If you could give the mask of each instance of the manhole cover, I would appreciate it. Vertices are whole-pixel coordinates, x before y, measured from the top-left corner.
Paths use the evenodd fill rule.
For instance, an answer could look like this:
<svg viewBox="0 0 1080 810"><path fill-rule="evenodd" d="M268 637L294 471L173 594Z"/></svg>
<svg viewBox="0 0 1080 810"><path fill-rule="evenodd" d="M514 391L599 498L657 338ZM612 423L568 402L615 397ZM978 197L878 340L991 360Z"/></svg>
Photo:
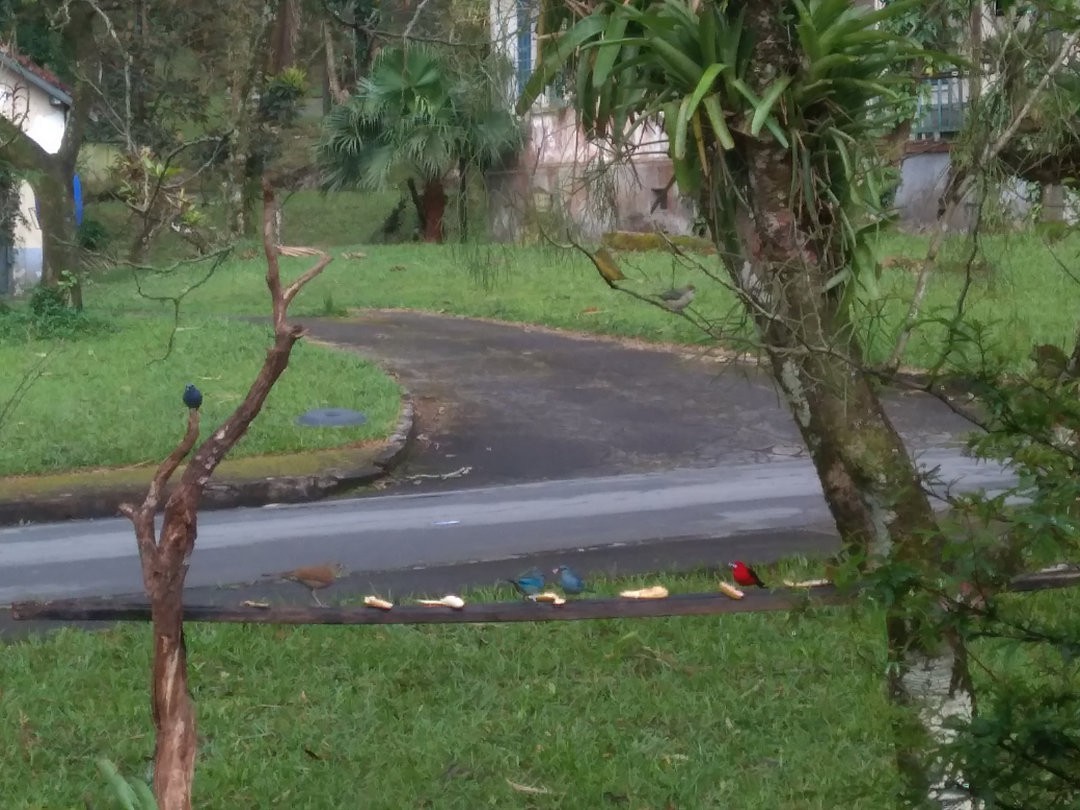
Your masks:
<svg viewBox="0 0 1080 810"><path fill-rule="evenodd" d="M796 457L802 455L804 448L796 445L775 445L770 448L770 452L775 455L789 457Z"/></svg>
<svg viewBox="0 0 1080 810"><path fill-rule="evenodd" d="M321 408L311 410L299 416L296 420L297 424L304 426L326 427L359 425L365 423L367 418L363 413L343 408Z"/></svg>

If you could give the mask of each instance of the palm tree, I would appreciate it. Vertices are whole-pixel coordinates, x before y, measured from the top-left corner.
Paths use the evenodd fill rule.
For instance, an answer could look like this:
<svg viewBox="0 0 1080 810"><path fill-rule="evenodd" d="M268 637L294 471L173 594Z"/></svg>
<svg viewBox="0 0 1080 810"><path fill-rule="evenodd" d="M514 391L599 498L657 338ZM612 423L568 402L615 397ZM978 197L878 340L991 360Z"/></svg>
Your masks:
<svg viewBox="0 0 1080 810"><path fill-rule="evenodd" d="M517 153L523 142L523 128L500 98L496 79L476 68L457 68L435 51L414 45L384 49L352 98L333 109L326 119L317 154L325 191L349 188L382 189L405 182L409 187L426 242L443 241L447 178L456 168L463 194L458 205L465 205L464 192L470 169L484 170Z"/></svg>

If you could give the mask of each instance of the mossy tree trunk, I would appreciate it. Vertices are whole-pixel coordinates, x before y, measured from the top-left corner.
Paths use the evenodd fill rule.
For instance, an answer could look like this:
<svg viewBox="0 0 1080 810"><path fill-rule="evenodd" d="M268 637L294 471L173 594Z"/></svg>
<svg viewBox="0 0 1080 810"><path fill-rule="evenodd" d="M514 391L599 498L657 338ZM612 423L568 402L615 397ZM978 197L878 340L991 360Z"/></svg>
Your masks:
<svg viewBox="0 0 1080 810"><path fill-rule="evenodd" d="M843 301L843 285L829 287L829 282L850 258L838 253L837 240L829 238L821 220L838 221L823 199L818 211L807 211L797 190L805 180L791 150L770 139L739 137L733 156L716 152L701 203L733 283L755 323L772 372L809 451L830 510L847 550L869 566L900 559L922 564L940 557L941 533L914 464L884 409L865 367L863 354ZM927 641L918 610L910 610L902 593L889 612L886 625L890 663L889 696L918 713L925 736L921 742L905 734L898 737L898 759L913 792L943 808L972 807L968 793L954 789L953 778L937 761L920 756L927 738L933 745L949 741L948 718L969 719L975 706L963 645L957 637ZM797 58L787 25L786 0L766 0L747 14L758 40L748 69L753 89L762 94L776 76L776 67ZM743 166L737 190L728 180L731 165Z"/></svg>

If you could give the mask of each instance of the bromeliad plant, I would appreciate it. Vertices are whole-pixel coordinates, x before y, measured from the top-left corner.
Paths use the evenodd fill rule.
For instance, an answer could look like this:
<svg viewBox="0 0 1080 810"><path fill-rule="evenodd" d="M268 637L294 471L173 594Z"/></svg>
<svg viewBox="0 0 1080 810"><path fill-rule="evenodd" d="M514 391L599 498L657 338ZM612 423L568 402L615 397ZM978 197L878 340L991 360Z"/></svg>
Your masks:
<svg viewBox="0 0 1080 810"><path fill-rule="evenodd" d="M722 253L738 267L739 212L746 207L750 152L786 150L795 169L790 203L802 229L814 235L810 249L827 270L826 289L848 290L855 278L872 285L875 267L864 237L888 217L881 204L896 173L877 159L877 141L897 132L913 110L917 68L948 57L921 49L878 25L910 13L920 3L909 0L869 13L847 0L793 1L780 21L800 46L761 73L754 52L774 46L761 40L762 29L750 17L773 12L769 3L752 12L753 4L719 1L601 2L584 14L578 4L548 3L540 14L539 31L551 35L570 25L545 52L518 105L521 112L558 76L569 72L583 128L588 135L631 149L637 126L658 122L666 133L680 191L698 196Z"/></svg>

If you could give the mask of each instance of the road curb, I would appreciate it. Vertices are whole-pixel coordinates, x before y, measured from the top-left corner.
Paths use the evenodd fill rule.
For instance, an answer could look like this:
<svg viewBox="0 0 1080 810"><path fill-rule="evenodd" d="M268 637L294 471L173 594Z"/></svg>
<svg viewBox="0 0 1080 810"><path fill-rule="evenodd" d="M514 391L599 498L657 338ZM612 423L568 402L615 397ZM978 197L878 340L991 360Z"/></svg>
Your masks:
<svg viewBox="0 0 1080 810"><path fill-rule="evenodd" d="M201 503L203 509L219 509L262 506L273 503L298 503L315 501L359 487L369 485L389 475L406 460L415 442L416 430L414 401L409 391L403 390L401 407L397 423L384 448L357 466L329 468L314 474L301 476L277 476L246 480L212 479L205 489ZM51 496L18 500L0 500L0 526L40 522L116 517L120 503L141 501L146 491L145 485L74 492Z"/></svg>

